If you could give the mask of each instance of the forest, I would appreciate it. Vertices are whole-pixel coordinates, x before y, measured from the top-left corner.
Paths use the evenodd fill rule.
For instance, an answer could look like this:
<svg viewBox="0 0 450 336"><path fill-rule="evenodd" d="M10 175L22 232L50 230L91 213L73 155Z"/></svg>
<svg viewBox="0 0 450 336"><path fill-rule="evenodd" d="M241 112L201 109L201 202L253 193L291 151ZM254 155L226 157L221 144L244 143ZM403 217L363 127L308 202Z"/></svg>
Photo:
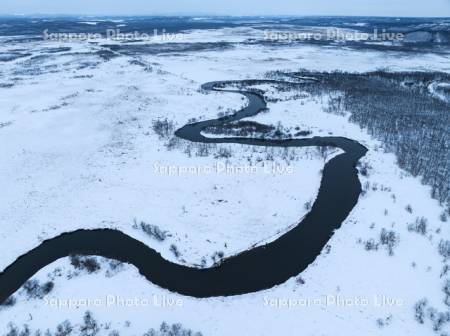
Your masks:
<svg viewBox="0 0 450 336"><path fill-rule="evenodd" d="M356 123L366 130L375 138L382 142L385 150L396 154L399 166L415 176L420 176L423 182L431 187L431 196L441 202L450 212L450 96L447 89L450 79L450 75L437 72L390 72L382 70L368 73L324 72L301 71L294 73L273 72L268 74L268 78L290 80L292 89L300 89L316 97L327 98L327 112L342 115L350 114L350 121ZM316 78L315 82L299 83L299 78Z"/></svg>

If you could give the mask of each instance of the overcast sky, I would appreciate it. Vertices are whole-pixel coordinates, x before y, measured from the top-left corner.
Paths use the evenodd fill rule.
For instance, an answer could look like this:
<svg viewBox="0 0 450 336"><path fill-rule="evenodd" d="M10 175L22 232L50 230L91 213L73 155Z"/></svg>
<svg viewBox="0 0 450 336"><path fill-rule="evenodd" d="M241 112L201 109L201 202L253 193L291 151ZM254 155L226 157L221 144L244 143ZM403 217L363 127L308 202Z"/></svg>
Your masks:
<svg viewBox="0 0 450 336"><path fill-rule="evenodd" d="M450 0L337 0L278 0L274 1L254 0L131 0L124 1L112 0L0 0L0 14L79 14L102 15L130 15L139 14L143 15L162 14L214 14L237 15L354 15L379 16L443 16L450 17Z"/></svg>

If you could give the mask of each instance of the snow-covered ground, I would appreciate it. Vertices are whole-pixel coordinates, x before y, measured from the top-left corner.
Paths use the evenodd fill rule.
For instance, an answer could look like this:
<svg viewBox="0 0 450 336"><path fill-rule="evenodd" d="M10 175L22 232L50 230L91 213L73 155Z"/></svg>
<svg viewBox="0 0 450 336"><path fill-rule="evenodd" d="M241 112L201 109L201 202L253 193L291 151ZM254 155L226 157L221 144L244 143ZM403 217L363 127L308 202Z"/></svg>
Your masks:
<svg viewBox="0 0 450 336"><path fill-rule="evenodd" d="M1 82L16 84L8 88L0 88L0 143L0 185L0 235L3 247L0 263L2 269L45 239L80 228L116 228L146 243L170 260L191 265L211 265L219 251L228 256L274 238L298 222L307 211L304 204L314 199L319 186L324 160L314 148L296 149L286 155L285 151L235 145L206 148L181 141L168 151L173 139L160 137L151 129L155 120L170 120L179 128L192 118L201 119L215 118L219 113L237 109L247 103L240 95L225 93L202 94L198 89L206 81L259 78L271 70L295 71L299 69L365 71L383 68L393 70L437 70L450 72L449 55L361 51L303 45L278 47L245 45L223 50L210 50L159 55L118 56L106 62L94 54L100 47L86 43L33 42L26 45L32 55L0 64ZM345 117L324 113L328 101L305 96L297 100L285 94L282 101L269 104L270 111L249 119L262 123L309 130L315 135L336 135L355 139L370 149L363 162L371 167L367 176L360 176L365 192L355 209L330 241L329 246L302 275L267 291L227 298L197 299L173 294L150 283L140 276L133 266L123 265L107 275L108 261L101 261L102 270L74 275L68 257L44 268L36 276L41 282L54 281L55 286L46 299L30 299L21 291L14 306L0 309L0 331L5 334L9 322L32 329L55 329L57 324L67 319L79 324L86 309L103 323L101 335L117 330L126 335L140 335L164 322L177 323L206 335L268 335L291 334L316 335L434 335L433 324L439 312L448 312L443 287L448 276L442 275L444 263L437 246L450 235L449 228L439 217L443 210L430 196L429 188L399 169L394 156L383 151L383 146ZM225 29L207 35L209 41L237 41L252 30ZM171 235L162 243L154 239L132 224L142 222L157 226ZM123 306L104 302L108 296L148 299L152 302ZM50 301L77 299L100 299L95 303L73 307L53 307ZM212 173L166 173L163 167L212 167ZM256 165L258 171L250 173L214 171L218 162L234 167ZM397 241L392 254L380 240L382 229L393 232ZM423 325L416 322L414 306L425 297L428 301ZM421 217L427 218L427 233L420 235L407 227ZM64 57L57 53L48 56L42 49L69 45L72 51ZM271 174L262 166L293 167L292 172ZM230 159L215 158L222 147L232 152ZM192 41L201 42L206 32L191 31ZM160 307L163 300L178 302L173 306ZM169 250L174 244L181 253L178 258ZM18 47L1 44L2 53ZM365 250L372 238L378 249ZM448 323L439 332L450 331ZM265 160L273 153L274 161Z"/></svg>

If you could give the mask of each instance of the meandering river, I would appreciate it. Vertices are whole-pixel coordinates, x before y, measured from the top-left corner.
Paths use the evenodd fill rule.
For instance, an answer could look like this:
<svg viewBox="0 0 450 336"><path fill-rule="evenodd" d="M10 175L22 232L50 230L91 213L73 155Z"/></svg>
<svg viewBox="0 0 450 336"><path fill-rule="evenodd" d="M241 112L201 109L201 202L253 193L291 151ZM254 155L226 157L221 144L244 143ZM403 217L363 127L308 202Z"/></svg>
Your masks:
<svg viewBox="0 0 450 336"><path fill-rule="evenodd" d="M263 290L281 284L305 270L320 254L333 234L347 217L356 204L361 192L361 187L356 166L358 162L368 150L356 141L341 137L316 137L301 139L271 139L234 137L210 138L202 134L202 130L211 126L220 127L227 123L240 120L257 114L266 108L266 103L262 95L246 90L223 89L224 85L238 83L234 82L214 82L203 84L202 89L210 91L230 92L246 96L249 102L246 107L229 116L185 125L176 131L176 136L189 141L202 143L231 144L242 144L250 146L294 147L314 146L339 148L344 152L336 156L325 164L319 192L310 212L293 228L272 242L248 250L227 258L218 265L208 268L197 268L181 265L164 259L157 251L137 240L119 231L110 229L82 230L66 233L43 242L37 247L20 257L0 274L0 302L4 302L38 271L56 260L73 254L101 256L133 264L146 279L161 287L180 294L200 298L239 295ZM258 81L262 84L269 81Z"/></svg>

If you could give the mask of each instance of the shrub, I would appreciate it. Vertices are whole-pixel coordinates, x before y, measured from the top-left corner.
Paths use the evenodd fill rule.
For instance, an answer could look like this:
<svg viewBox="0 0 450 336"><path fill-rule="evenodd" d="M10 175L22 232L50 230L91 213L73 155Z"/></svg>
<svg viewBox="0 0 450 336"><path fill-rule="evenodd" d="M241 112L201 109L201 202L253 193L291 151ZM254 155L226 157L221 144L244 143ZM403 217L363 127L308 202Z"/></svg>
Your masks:
<svg viewBox="0 0 450 336"><path fill-rule="evenodd" d="M304 205L304 208L306 211L310 211L312 208L312 203L311 201L307 201Z"/></svg>
<svg viewBox="0 0 450 336"><path fill-rule="evenodd" d="M359 171L362 176L367 177L369 176L370 171L372 168L369 163L365 162L362 162L359 166Z"/></svg>
<svg viewBox="0 0 450 336"><path fill-rule="evenodd" d="M428 303L426 299L423 299L416 303L414 308L415 310L415 318L418 323L423 324L424 324L425 320L425 309Z"/></svg>
<svg viewBox="0 0 450 336"><path fill-rule="evenodd" d="M391 324L392 320L392 315L389 315L389 316L383 319L384 318L380 318L376 320L377 325L380 329L381 328L385 327Z"/></svg>
<svg viewBox="0 0 450 336"><path fill-rule="evenodd" d="M42 299L53 290L54 286L54 284L51 280L41 285L38 280L28 280L23 286L23 288L26 294L29 299Z"/></svg>
<svg viewBox="0 0 450 336"><path fill-rule="evenodd" d="M412 207L410 206L412 205L407 205L405 208L405 209L408 213L412 213L413 211Z"/></svg>
<svg viewBox="0 0 450 336"><path fill-rule="evenodd" d="M450 241L446 240L441 240L438 249L441 256L442 256L446 259L450 257Z"/></svg>
<svg viewBox="0 0 450 336"><path fill-rule="evenodd" d="M216 264L222 260L224 258L225 254L223 251L216 251L211 257L212 261L213 259L214 264Z"/></svg>
<svg viewBox="0 0 450 336"><path fill-rule="evenodd" d="M141 221L139 225L142 231L143 231L148 235L153 238L154 238L159 241L163 241L167 238L168 234L168 232L166 231L162 231L158 226L146 223L142 221Z"/></svg>
<svg viewBox="0 0 450 336"><path fill-rule="evenodd" d="M181 255L181 253L178 249L176 245L173 244L171 245L169 250L173 253L176 258L179 258Z"/></svg>
<svg viewBox="0 0 450 336"><path fill-rule="evenodd" d="M398 235L393 231L389 231L383 228L380 234L380 243L385 246L387 247L390 256L391 254L391 257L394 253L393 251L394 247L398 245L399 239Z"/></svg>
<svg viewBox="0 0 450 336"><path fill-rule="evenodd" d="M427 232L427 219L423 217L417 217L414 223L409 224L408 227L408 231L413 232L420 233L418 234L425 235Z"/></svg>
<svg viewBox="0 0 450 336"><path fill-rule="evenodd" d="M160 139L168 139L171 135L172 134L174 129L174 125L172 121L170 121L167 119L162 119L164 120L159 120L153 121L152 128L154 132L158 135Z"/></svg>
<svg viewBox="0 0 450 336"><path fill-rule="evenodd" d="M115 260L110 260L109 265L110 269L113 271L117 270L118 269L123 266L123 263L121 261Z"/></svg>
<svg viewBox="0 0 450 336"><path fill-rule="evenodd" d="M209 156L210 152L210 148L209 144L199 143L200 144L196 144L197 151L196 151L195 155L199 157L205 157Z"/></svg>
<svg viewBox="0 0 450 336"><path fill-rule="evenodd" d="M446 280L446 283L444 284L443 291L445 295L444 303L448 306L450 306L450 280Z"/></svg>
<svg viewBox="0 0 450 336"><path fill-rule="evenodd" d="M6 299L6 300L1 303L0 304L0 308L3 307L10 307L14 306L17 300L16 299L14 296L10 296L10 297Z"/></svg>
<svg viewBox="0 0 450 336"><path fill-rule="evenodd" d="M83 319L84 323L80 327L80 334L83 336L95 336L99 331L99 327L91 312L87 311L84 316Z"/></svg>
<svg viewBox="0 0 450 336"><path fill-rule="evenodd" d="M445 324L449 322L450 322L450 313L448 312L439 312L435 309L433 308L429 308L428 311L428 315L433 325L433 330L436 332L440 331Z"/></svg>
<svg viewBox="0 0 450 336"><path fill-rule="evenodd" d="M365 250L368 251L374 251L378 250L378 248L379 244L375 242L375 240L373 239L369 239L371 240L366 241L364 245Z"/></svg>
<svg viewBox="0 0 450 336"><path fill-rule="evenodd" d="M189 329L185 329L180 323L169 325L165 322L163 322L160 327L159 330L151 329L142 336L202 336L202 333L198 332L193 332L193 331Z"/></svg>
<svg viewBox="0 0 450 336"><path fill-rule="evenodd" d="M84 270L88 272L88 273L92 273L96 272L101 269L100 265L94 257L86 257L75 255L71 255L70 258L71 264L75 269L80 270Z"/></svg>
<svg viewBox="0 0 450 336"><path fill-rule="evenodd" d="M175 136L174 136L170 138L164 145L168 151L174 150L175 149L179 147L181 143L181 139Z"/></svg>
<svg viewBox="0 0 450 336"><path fill-rule="evenodd" d="M6 336L17 336L19 335L19 331L17 327L13 324L12 323L8 324L8 334L7 332Z"/></svg>
<svg viewBox="0 0 450 336"><path fill-rule="evenodd" d="M71 334L73 330L71 323L67 320L57 326L55 336L67 336Z"/></svg>
<svg viewBox="0 0 450 336"><path fill-rule="evenodd" d="M9 331L8 332L5 336L30 336L31 334L31 332L28 326L29 325L24 325L22 329L20 330L13 324L10 323L8 326Z"/></svg>
<svg viewBox="0 0 450 336"><path fill-rule="evenodd" d="M300 276L296 279L296 283L300 285L304 285L305 284L305 280Z"/></svg>
<svg viewBox="0 0 450 336"><path fill-rule="evenodd" d="M217 159L222 158L230 158L232 155L232 151L230 149L221 147L215 155L216 160Z"/></svg>

